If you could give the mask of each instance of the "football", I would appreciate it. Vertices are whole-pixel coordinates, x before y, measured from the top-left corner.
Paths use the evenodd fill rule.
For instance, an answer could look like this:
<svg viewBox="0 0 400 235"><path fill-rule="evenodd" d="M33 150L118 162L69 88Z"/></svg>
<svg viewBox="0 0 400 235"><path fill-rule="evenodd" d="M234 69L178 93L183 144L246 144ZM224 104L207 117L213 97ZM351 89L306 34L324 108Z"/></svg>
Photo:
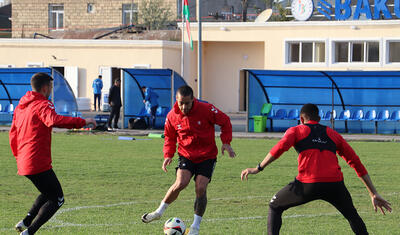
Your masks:
<svg viewBox="0 0 400 235"><path fill-rule="evenodd" d="M174 217L167 220L164 225L164 234L167 235L181 235L185 234L186 227L183 221L179 218Z"/></svg>

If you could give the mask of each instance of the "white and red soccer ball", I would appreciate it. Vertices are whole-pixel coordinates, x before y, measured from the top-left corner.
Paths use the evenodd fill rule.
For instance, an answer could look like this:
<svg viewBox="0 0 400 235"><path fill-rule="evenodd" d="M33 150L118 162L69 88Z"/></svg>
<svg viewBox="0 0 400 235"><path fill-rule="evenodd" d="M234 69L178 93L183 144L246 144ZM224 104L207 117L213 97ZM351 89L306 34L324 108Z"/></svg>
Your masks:
<svg viewBox="0 0 400 235"><path fill-rule="evenodd" d="M181 235L185 234L186 227L184 223L180 218L174 217L167 220L164 225L164 234L167 235Z"/></svg>

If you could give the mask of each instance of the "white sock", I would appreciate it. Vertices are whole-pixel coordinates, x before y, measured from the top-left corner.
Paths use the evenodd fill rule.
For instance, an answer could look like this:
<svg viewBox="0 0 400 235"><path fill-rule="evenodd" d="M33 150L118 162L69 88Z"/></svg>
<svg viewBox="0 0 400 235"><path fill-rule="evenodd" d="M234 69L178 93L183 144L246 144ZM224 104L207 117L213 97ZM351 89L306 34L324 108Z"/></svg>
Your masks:
<svg viewBox="0 0 400 235"><path fill-rule="evenodd" d="M202 217L195 214L194 215L194 220L191 226L192 227L200 228L200 224L202 219Z"/></svg>
<svg viewBox="0 0 400 235"><path fill-rule="evenodd" d="M169 204L164 202L163 200L160 204L160 205L156 211L158 213L162 215L167 208Z"/></svg>

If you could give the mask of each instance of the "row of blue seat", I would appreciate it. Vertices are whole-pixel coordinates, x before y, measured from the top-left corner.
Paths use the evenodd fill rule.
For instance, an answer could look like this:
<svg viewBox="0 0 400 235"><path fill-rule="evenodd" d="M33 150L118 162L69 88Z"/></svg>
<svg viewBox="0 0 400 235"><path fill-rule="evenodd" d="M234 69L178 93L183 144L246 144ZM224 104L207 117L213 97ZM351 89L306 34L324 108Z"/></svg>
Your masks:
<svg viewBox="0 0 400 235"><path fill-rule="evenodd" d="M271 113L271 115L267 118L271 119L284 120L295 120L299 118L299 110L297 109L292 109L288 111L285 109L278 109L275 113L273 109Z"/></svg>
<svg viewBox="0 0 400 235"><path fill-rule="evenodd" d="M389 110L382 110L377 113L377 111L373 109L372 110L368 110L364 116L364 111L362 110L356 110L352 113L351 114L350 110L345 110L341 111L338 117L336 116L336 112L334 109L333 114L333 118L336 120L350 120L371 121L383 121L387 120L392 121L399 121L400 119L400 110L397 110L393 111L391 115L390 114ZM330 120L332 115L331 111L327 111L324 115L320 110L320 115L322 120Z"/></svg>
<svg viewBox="0 0 400 235"><path fill-rule="evenodd" d="M331 111L329 110L325 112L321 109L319 115L321 118L321 120L331 120L332 116L334 120L350 120L373 121L386 121L384 120L400 121L400 110L394 110L390 116L389 110L382 110L377 113L377 111L373 109L374 110L369 110L364 114L364 110L355 110L352 114L350 110L342 110L338 116L336 114L336 110ZM277 112L272 111L272 115L268 117L269 119L286 120L295 120L299 118L299 109L291 109L288 111L285 109L279 109L275 111Z"/></svg>
<svg viewBox="0 0 400 235"><path fill-rule="evenodd" d="M386 122L393 122L398 123L400 120L400 110L395 110L390 114L390 110L380 110L378 113L375 109L367 110L365 114L363 110L360 109L352 111L348 110L343 110L336 116L336 110L331 111L331 110L324 111L320 110L319 116L321 117L321 121L325 123L333 118L333 122L344 122L344 126L343 124L339 125L344 127L338 129L341 129L345 132L353 131L354 133L355 122L364 122L362 123L370 122L374 123L373 127L372 127L375 133L378 133L378 124ZM290 109L288 112L287 109L277 109L276 111L272 110L269 117L271 130L273 131L273 121L286 120L297 120L299 125L299 110L295 109ZM391 133L398 133L398 128L396 123L396 125ZM365 125L361 125L364 127L360 129L360 132L364 132ZM351 126L348 126L348 122L352 122ZM360 126L361 124L355 125Z"/></svg>

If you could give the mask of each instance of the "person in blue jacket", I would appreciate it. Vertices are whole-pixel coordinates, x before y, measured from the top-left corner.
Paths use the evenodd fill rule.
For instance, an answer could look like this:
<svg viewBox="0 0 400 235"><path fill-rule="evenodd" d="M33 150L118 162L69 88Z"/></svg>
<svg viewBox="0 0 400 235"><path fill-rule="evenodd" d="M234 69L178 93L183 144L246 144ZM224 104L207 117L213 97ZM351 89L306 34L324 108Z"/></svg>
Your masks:
<svg viewBox="0 0 400 235"><path fill-rule="evenodd" d="M145 97L143 101L146 105L146 102L148 102L151 110L150 115L150 120L148 124L149 128L154 128L155 126L156 116L156 112L159 105L157 100L158 98L159 97L157 93L155 93L151 87L147 87L143 86L142 89L143 92Z"/></svg>
<svg viewBox="0 0 400 235"><path fill-rule="evenodd" d="M98 110L100 111L101 92L101 91L103 87L102 76L103 75L99 75L93 82L92 87L93 87L94 99L94 111L96 111L96 100L97 102Z"/></svg>

